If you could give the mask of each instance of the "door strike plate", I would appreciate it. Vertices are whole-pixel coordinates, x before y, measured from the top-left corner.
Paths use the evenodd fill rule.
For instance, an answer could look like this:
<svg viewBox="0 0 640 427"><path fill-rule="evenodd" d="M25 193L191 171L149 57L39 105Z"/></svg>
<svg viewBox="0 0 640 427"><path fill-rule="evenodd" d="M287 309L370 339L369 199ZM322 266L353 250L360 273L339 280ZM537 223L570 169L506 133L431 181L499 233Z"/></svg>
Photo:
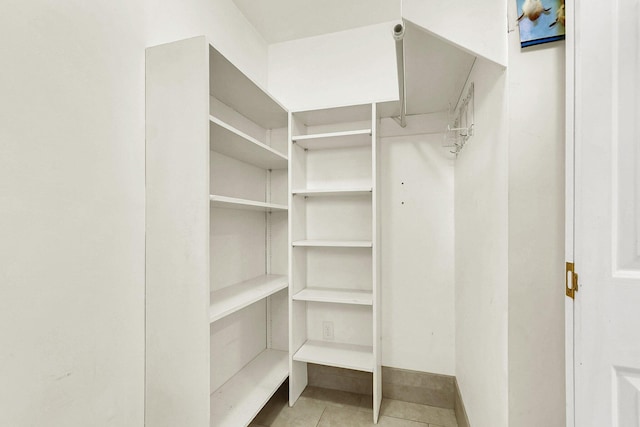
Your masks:
<svg viewBox="0 0 640 427"><path fill-rule="evenodd" d="M569 298L575 299L575 294L578 290L578 275L575 269L574 263L566 262L565 281L565 290L566 296L571 297ZM571 274L571 280L568 278L570 272ZM572 282L570 287L569 282Z"/></svg>

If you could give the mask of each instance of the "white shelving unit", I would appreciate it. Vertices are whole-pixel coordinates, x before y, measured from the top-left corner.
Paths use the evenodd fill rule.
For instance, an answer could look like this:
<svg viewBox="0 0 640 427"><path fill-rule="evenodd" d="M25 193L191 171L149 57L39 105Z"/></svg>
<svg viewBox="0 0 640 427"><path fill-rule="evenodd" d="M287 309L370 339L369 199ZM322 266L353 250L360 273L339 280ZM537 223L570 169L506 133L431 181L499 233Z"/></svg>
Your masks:
<svg viewBox="0 0 640 427"><path fill-rule="evenodd" d="M289 251L290 303L290 404L294 404L307 384L307 362L373 373L373 420L377 423L381 400L380 315L377 177L377 122L376 105L367 104L347 107L291 113L289 121L290 247Z"/></svg>
<svg viewBox="0 0 640 427"><path fill-rule="evenodd" d="M147 284L146 421L149 426L189 426L242 427L247 425L289 375L288 324L288 198L288 112L267 93L243 74L201 36L148 49L146 66L147 122Z"/></svg>

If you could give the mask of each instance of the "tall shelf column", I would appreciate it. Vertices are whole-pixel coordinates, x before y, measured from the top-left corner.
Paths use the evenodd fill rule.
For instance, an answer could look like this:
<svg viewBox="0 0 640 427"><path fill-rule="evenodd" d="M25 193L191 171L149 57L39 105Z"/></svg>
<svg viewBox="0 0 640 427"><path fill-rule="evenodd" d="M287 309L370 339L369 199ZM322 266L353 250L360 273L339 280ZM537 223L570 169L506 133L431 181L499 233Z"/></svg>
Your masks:
<svg viewBox="0 0 640 427"><path fill-rule="evenodd" d="M146 71L147 127L146 161L147 165L146 292L146 426L191 426L242 427L249 423L289 375L288 352L288 159L287 155L288 113L277 101L240 71L202 36L147 49Z"/></svg>
<svg viewBox="0 0 640 427"><path fill-rule="evenodd" d="M373 419L377 423L381 398L379 248L377 168L377 113L375 104L353 106L291 113L289 120L289 178L291 215L289 224L290 288L290 404L294 404L307 385L307 362L373 373Z"/></svg>

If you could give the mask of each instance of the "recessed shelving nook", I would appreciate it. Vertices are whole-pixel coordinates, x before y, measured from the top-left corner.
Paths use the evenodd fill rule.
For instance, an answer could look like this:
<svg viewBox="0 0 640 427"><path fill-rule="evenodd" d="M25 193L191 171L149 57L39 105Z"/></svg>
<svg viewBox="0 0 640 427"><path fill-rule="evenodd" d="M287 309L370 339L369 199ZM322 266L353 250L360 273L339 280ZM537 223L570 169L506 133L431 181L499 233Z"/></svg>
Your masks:
<svg viewBox="0 0 640 427"><path fill-rule="evenodd" d="M189 426L242 427L248 424L289 375L288 302L289 193L288 186L288 113L277 101L239 70L202 36L147 49L146 59L147 143L146 154L147 176L147 293L146 418L150 426Z"/></svg>
<svg viewBox="0 0 640 427"><path fill-rule="evenodd" d="M377 173L377 117L375 104L360 105L290 113L289 125L290 191L290 293L290 403L294 404L307 384L307 362L369 372L373 375L373 418L377 422L381 400L380 315Z"/></svg>

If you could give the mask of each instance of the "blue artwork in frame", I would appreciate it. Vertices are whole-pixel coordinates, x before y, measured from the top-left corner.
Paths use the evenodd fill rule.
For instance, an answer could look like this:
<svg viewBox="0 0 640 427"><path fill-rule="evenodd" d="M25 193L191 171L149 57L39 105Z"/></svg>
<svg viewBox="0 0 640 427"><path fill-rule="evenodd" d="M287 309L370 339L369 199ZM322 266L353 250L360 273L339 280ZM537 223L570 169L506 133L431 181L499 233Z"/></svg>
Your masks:
<svg viewBox="0 0 640 427"><path fill-rule="evenodd" d="M517 0L517 4L519 31L520 35L521 47L525 47L545 43L561 40L565 39L565 0Z"/></svg>

